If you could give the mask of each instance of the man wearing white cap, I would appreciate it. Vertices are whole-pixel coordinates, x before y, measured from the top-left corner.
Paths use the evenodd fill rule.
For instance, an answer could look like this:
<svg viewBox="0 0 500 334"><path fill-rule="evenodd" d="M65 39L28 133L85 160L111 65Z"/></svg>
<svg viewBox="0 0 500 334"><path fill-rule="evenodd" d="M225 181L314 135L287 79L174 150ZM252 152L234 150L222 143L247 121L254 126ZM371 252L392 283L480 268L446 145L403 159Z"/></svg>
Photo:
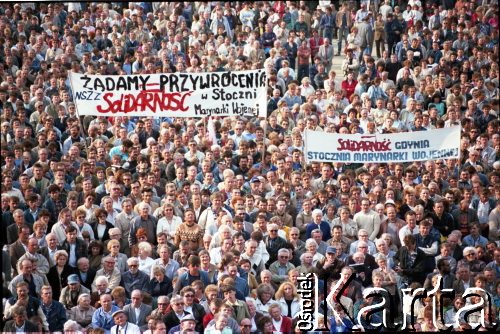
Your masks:
<svg viewBox="0 0 500 334"><path fill-rule="evenodd" d="M110 332L112 334L141 334L141 332L138 326L134 324L127 321L127 314L122 310L116 310L112 315L112 317L116 325L112 326Z"/></svg>
<svg viewBox="0 0 500 334"><path fill-rule="evenodd" d="M181 319L181 323L177 326L172 328L172 330L171 330L173 334L188 333L193 333L197 334L198 332L194 331L196 324L196 320L192 314L187 314Z"/></svg>

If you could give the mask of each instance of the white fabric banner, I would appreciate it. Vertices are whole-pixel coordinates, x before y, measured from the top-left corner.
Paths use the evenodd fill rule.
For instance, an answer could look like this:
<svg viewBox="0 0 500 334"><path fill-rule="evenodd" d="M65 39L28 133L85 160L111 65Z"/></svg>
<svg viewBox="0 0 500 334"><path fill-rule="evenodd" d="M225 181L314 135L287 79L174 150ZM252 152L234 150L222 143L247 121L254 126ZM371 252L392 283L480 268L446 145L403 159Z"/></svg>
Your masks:
<svg viewBox="0 0 500 334"><path fill-rule="evenodd" d="M230 72L188 73L125 75L112 75L106 76L69 73L73 95L73 99L80 115L110 116L136 116L181 117L229 116L254 116L266 117L267 109L267 83L266 72L262 69L245 71Z"/></svg>
<svg viewBox="0 0 500 334"><path fill-rule="evenodd" d="M306 161L359 163L376 162L374 163L420 161L455 158L459 158L460 148L460 137L461 126L423 131L386 134L339 134L305 130L305 147L304 152Z"/></svg>

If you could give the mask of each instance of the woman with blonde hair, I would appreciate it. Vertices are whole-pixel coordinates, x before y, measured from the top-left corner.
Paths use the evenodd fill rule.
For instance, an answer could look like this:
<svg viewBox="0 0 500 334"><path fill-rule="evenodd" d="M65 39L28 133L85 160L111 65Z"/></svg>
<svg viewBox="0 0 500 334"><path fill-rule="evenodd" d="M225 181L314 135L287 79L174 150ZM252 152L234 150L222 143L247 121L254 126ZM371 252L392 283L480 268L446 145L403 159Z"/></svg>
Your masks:
<svg viewBox="0 0 500 334"><path fill-rule="evenodd" d="M277 291L275 295L275 299L280 306L282 315L291 318L295 318L298 313L299 313L301 308L299 295L297 294L296 287L290 282L284 281L280 286Z"/></svg>
<svg viewBox="0 0 500 334"><path fill-rule="evenodd" d="M263 283L258 286L257 291L256 307L257 311L263 314L264 315L269 315L268 309L271 304L275 303L276 302L272 298L275 292L271 284L265 283Z"/></svg>
<svg viewBox="0 0 500 334"><path fill-rule="evenodd" d="M125 305L130 304L131 300L126 297L126 293L124 288L121 286L117 286L111 291L111 295L113 298L113 304L117 306L122 310Z"/></svg>
<svg viewBox="0 0 500 334"><path fill-rule="evenodd" d="M151 268L154 264L155 260L150 257L152 253L152 245L146 241L143 241L138 244L139 271L140 270L144 272L149 275L151 272Z"/></svg>
<svg viewBox="0 0 500 334"><path fill-rule="evenodd" d="M113 257L114 258L116 262L116 266L122 274L126 271L128 270L127 259L127 255L124 254L119 252L120 248L120 242L117 240L113 239L108 241L107 248L108 252L109 250L109 255Z"/></svg>

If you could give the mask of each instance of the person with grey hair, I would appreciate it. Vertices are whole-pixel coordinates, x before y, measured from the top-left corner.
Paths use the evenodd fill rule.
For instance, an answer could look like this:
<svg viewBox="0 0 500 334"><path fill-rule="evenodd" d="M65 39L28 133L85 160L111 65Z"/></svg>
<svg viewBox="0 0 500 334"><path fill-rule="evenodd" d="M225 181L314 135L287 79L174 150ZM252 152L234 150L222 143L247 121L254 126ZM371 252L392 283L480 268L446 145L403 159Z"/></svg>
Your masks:
<svg viewBox="0 0 500 334"><path fill-rule="evenodd" d="M172 328L180 324L180 320L186 315L187 315L191 314L184 310L184 306L183 297L179 295L175 295L170 298L171 311L167 313L165 317L164 316L164 321L167 326L167 328Z"/></svg>
<svg viewBox="0 0 500 334"><path fill-rule="evenodd" d="M387 242L382 238L376 240L375 245L376 243L377 253L373 255L375 259L378 255L384 255L387 259L387 266L392 269L394 268L395 264L393 258L395 256L396 252L390 248Z"/></svg>
<svg viewBox="0 0 500 334"><path fill-rule="evenodd" d="M72 320L68 320L64 323L63 328L64 332L66 333L73 332L78 333L81 329L81 327L76 321Z"/></svg>
<svg viewBox="0 0 500 334"><path fill-rule="evenodd" d="M120 271L115 267L116 263L115 259L111 256L107 256L102 259L102 268L96 272L96 278L92 284L92 291L97 291L96 279L100 276L104 276L108 278L109 283L108 288L112 290L119 285L121 279L121 275Z"/></svg>
<svg viewBox="0 0 500 334"><path fill-rule="evenodd" d="M264 242L266 246L267 251L269 254L269 259L266 264L268 266L275 262L277 259L279 249L286 247L287 241L279 236L278 235L278 224L268 224L267 229L268 235L264 238Z"/></svg>
<svg viewBox="0 0 500 334"><path fill-rule="evenodd" d="M258 241L250 239L245 242L245 251L241 254L240 258L249 260L251 264L251 273L257 277L265 268L265 263L263 260L261 255L257 252L258 246Z"/></svg>
<svg viewBox="0 0 500 334"><path fill-rule="evenodd" d="M88 258L84 257L79 259L78 258L77 265L76 274L77 274L80 280L81 284L90 290L91 288L92 283L95 277L96 271L90 268L90 262Z"/></svg>
<svg viewBox="0 0 500 334"><path fill-rule="evenodd" d="M323 212L319 209L315 209L312 213L312 222L307 225L306 230L306 238L311 238L311 234L313 230L317 229L321 230L323 234L321 239L325 242L331 238L330 226L327 222L322 220L323 216Z"/></svg>
<svg viewBox="0 0 500 334"><path fill-rule="evenodd" d="M354 254L354 253L358 248L358 243L361 242L366 242L368 245L368 253L371 254L375 254L376 252L376 247L374 242L370 240L369 241L369 236L368 231L364 229L360 229L359 231L358 229L358 240L350 244L349 250L349 254Z"/></svg>
<svg viewBox="0 0 500 334"><path fill-rule="evenodd" d="M315 265L320 261L324 259L324 256L320 253L317 251L318 245L314 238L310 238L306 240L306 249L309 253L313 254L313 265Z"/></svg>
<svg viewBox="0 0 500 334"><path fill-rule="evenodd" d="M290 264L291 255L289 250L285 248L281 248L278 252L278 260L274 262L270 265L269 269L272 273L272 280L274 283L279 284L288 279L288 271L296 267L291 263Z"/></svg>
<svg viewBox="0 0 500 334"><path fill-rule="evenodd" d="M457 263L457 267L468 265L470 270L471 274L476 275L484 270L486 264L482 261L477 258L477 251L475 247L470 246L463 248L463 259L462 259Z"/></svg>
<svg viewBox="0 0 500 334"><path fill-rule="evenodd" d="M313 254L312 254L308 252L304 252L300 257L300 261L301 265L295 268L302 274L303 272L304 274L311 273L317 273L317 269L313 264Z"/></svg>
<svg viewBox="0 0 500 334"><path fill-rule="evenodd" d="M366 287L370 285L372 281L372 271L378 267L378 266L373 256L368 253L368 243L364 241L359 241L357 251L346 260L346 265L353 266L358 273L358 277L361 283Z"/></svg>
<svg viewBox="0 0 500 334"><path fill-rule="evenodd" d="M130 296L130 292L137 289L142 291L149 292L149 287L150 275L140 270L139 269L139 259L136 257L132 257L127 260L128 270L122 274L121 279L120 285L124 287L128 298Z"/></svg>
<svg viewBox="0 0 500 334"><path fill-rule="evenodd" d="M146 230L147 237L147 241L152 244L156 242L156 233L157 219L151 214L152 210L150 205L144 202L138 203L139 216L133 219L131 224L129 236L129 242L130 248L137 243L137 238L136 233L139 228L142 227Z"/></svg>

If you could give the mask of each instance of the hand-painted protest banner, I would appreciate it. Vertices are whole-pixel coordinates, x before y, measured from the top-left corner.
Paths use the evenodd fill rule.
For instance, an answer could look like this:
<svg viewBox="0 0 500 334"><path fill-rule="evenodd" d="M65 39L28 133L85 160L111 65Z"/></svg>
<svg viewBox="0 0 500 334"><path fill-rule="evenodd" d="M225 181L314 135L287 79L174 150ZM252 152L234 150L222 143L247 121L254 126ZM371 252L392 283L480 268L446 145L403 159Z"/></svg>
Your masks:
<svg viewBox="0 0 500 334"><path fill-rule="evenodd" d="M422 131L387 134L340 134L306 130L305 135L305 153L306 161L360 163L373 162L377 163L388 162L399 162L420 161L455 158L459 158L460 133L461 127L455 127Z"/></svg>
<svg viewBox="0 0 500 334"><path fill-rule="evenodd" d="M189 73L143 74L139 75L88 75L77 73L70 73L69 77L73 93L73 98L80 115L109 116L147 116L188 117L223 116L266 116L267 102L267 80L265 70L255 70L231 72Z"/></svg>

